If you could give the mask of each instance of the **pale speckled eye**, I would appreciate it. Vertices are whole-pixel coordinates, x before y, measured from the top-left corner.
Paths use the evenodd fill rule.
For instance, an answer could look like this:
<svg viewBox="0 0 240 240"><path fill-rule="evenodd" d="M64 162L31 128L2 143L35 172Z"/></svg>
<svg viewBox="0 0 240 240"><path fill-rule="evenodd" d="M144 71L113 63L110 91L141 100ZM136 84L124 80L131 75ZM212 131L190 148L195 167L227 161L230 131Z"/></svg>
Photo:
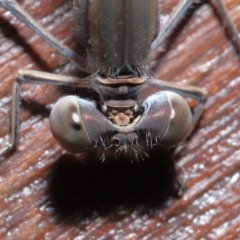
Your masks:
<svg viewBox="0 0 240 240"><path fill-rule="evenodd" d="M50 125L52 133L55 138L62 147L67 150L73 152L83 152L88 150L92 145L86 128L81 116L78 104L78 99L73 96L67 96L60 99L54 106L51 112L50 117Z"/></svg>

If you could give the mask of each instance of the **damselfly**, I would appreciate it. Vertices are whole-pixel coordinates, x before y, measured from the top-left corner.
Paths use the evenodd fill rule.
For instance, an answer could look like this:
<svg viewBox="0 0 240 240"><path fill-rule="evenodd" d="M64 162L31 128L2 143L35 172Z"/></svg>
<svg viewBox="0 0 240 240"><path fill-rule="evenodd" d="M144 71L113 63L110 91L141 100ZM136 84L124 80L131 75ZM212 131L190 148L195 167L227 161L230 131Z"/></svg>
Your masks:
<svg viewBox="0 0 240 240"><path fill-rule="evenodd" d="M180 1L176 9L163 29L159 28L159 0L147 0L96 0L92 1L84 0L74 0L74 11L76 23L76 31L81 44L87 49L87 59L80 56L64 45L30 16L15 0L0 0L0 6L8 10L40 36L61 54L74 64L77 68L90 74L87 79L58 75L50 73L28 70L19 71L13 89L10 140L1 151L0 156L13 149L16 144L19 127L18 121L19 101L19 88L22 83L61 85L68 85L80 88L92 89L100 95L97 104L75 96L65 96L56 103L51 112L50 121L52 133L60 145L67 150L73 152L82 152L100 149L103 153L101 159L104 160L109 153L116 157L124 155L130 158L145 158L147 151L155 146L171 148L182 142L193 129L201 115L206 99L206 92L198 87L190 86L183 86L155 79L146 71L144 66L145 60L151 50L157 49L160 44L172 33L194 1ZM238 36L233 24L229 18L221 0L217 0L217 4L220 12L229 30L236 47L239 51L240 45ZM144 101L139 98L141 91L146 88L160 89L157 93L148 96ZM196 99L199 103L191 110L186 101L183 97Z"/></svg>

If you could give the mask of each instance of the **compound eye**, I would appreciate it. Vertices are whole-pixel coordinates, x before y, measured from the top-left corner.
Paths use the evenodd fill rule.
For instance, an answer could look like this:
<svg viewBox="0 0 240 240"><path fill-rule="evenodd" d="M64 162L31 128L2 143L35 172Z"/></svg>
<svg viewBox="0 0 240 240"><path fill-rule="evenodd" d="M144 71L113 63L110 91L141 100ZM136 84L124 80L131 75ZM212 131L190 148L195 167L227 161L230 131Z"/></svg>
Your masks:
<svg viewBox="0 0 240 240"><path fill-rule="evenodd" d="M142 108L141 119L137 123L134 128L136 132L138 132L141 142L145 142L147 146L159 145L169 147L173 147L177 145L183 141L187 136L189 132L192 128L192 116L191 111L185 99L176 93L168 91L162 91L149 96L143 103Z"/></svg>
<svg viewBox="0 0 240 240"><path fill-rule="evenodd" d="M165 145L171 146L175 146L182 142L185 139L192 128L192 114L188 104L187 105L187 101L178 94L170 91L165 91L166 95L167 95L168 101L171 107L170 123L163 136L161 140L161 143Z"/></svg>
<svg viewBox="0 0 240 240"><path fill-rule="evenodd" d="M60 145L65 149L71 152L83 152L88 150L92 145L87 130L83 121L81 117L81 113L80 112L77 98L73 96L66 96L57 101L52 110L50 116L50 127L53 135Z"/></svg>

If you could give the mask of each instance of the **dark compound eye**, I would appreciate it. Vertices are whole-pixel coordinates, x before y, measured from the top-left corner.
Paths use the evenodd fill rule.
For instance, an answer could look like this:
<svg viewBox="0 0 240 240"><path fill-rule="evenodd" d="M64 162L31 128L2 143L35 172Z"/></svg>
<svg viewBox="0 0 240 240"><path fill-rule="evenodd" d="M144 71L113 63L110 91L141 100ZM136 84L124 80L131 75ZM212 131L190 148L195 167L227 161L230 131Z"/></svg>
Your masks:
<svg viewBox="0 0 240 240"><path fill-rule="evenodd" d="M163 146L175 146L184 140L187 136L192 127L192 115L189 107L186 101L179 95L173 92L167 91L163 91L152 95L145 100L142 107L140 109L145 111L140 115L142 115L140 121L136 125L135 129L140 133L141 137L146 139L147 145L160 144Z"/></svg>
<svg viewBox="0 0 240 240"><path fill-rule="evenodd" d="M59 100L54 106L51 112L50 117L50 124L51 130L53 135L61 146L67 150L74 152L81 152L85 151L91 147L91 142L87 131L82 120L79 109L77 98L72 96L68 96Z"/></svg>
<svg viewBox="0 0 240 240"><path fill-rule="evenodd" d="M72 96L67 96L62 98L56 103L52 109L50 116L50 125L52 133L55 138L62 147L67 150L73 152L78 152L78 153L86 151L93 147L105 147L102 141L98 141L98 136L106 136L107 131L111 137L117 130L111 122L101 113L95 108L91 102ZM116 139L114 144L118 144L117 139Z"/></svg>

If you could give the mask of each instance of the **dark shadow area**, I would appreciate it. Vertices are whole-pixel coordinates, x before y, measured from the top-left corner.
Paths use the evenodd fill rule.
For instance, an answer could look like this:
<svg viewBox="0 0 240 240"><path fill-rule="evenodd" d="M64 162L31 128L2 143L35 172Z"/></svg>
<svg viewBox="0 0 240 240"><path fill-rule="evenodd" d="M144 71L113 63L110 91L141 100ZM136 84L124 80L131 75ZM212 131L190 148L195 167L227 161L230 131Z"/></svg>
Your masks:
<svg viewBox="0 0 240 240"><path fill-rule="evenodd" d="M149 153L149 159L139 162L121 161L121 159L114 159L107 163L102 163L90 154L80 157L80 159L73 155L65 155L60 158L53 167L49 177L49 182L47 192L48 202L47 204L53 208L53 215L59 221L68 224L82 222L86 219L93 218L97 215L111 217L111 220L117 220L123 217L120 213L123 209L129 211L137 210L141 214L154 214L170 196L177 197L181 186L177 179L174 162L169 151L164 151L155 149Z"/></svg>
<svg viewBox="0 0 240 240"><path fill-rule="evenodd" d="M21 108L30 112L32 113L30 114L35 116L37 115L41 115L41 117L46 118L48 118L50 114L50 112L51 110L44 105L40 104L37 102L32 101L30 102L24 99L21 99Z"/></svg>

